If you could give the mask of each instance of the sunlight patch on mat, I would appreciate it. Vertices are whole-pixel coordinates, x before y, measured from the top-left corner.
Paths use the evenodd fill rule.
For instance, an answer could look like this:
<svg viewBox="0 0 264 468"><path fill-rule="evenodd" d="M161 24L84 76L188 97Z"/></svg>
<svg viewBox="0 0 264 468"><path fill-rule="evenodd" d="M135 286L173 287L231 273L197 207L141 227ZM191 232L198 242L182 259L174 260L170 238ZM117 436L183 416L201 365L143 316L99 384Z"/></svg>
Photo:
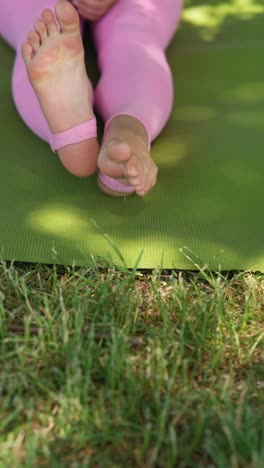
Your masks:
<svg viewBox="0 0 264 468"><path fill-rule="evenodd" d="M264 130L264 111L251 111L247 110L243 112L243 111L239 110L241 111L234 111L229 113L226 117L228 122L237 125L244 127Z"/></svg>
<svg viewBox="0 0 264 468"><path fill-rule="evenodd" d="M222 174L226 179L231 180L233 184L237 184L241 189L241 186L251 187L254 189L259 184L263 183L263 174L257 169L252 168L254 167L248 165L247 161L235 160L228 160L230 161L223 162L220 169Z"/></svg>
<svg viewBox="0 0 264 468"><path fill-rule="evenodd" d="M185 158L187 153L186 148L186 144L182 141L181 141L180 137L169 137L167 136L165 141L158 140L155 144L155 148L152 153L155 160L158 164L160 168L165 168L169 167L170 168L177 167L178 163ZM163 155L166 154L166 157Z"/></svg>
<svg viewBox="0 0 264 468"><path fill-rule="evenodd" d="M217 114L216 110L213 109L209 107L203 106L185 106L183 107L178 107L176 110L175 115L178 120L185 122L195 122L206 121L211 119L215 117Z"/></svg>
<svg viewBox="0 0 264 468"><path fill-rule="evenodd" d="M35 229L41 232L45 231L60 235L62 237L68 238L70 229L76 233L77 230L87 230L87 222L76 213L76 208L72 210L67 206L60 206L56 205L51 207L50 206L43 209L39 209L38 211L31 214L28 220L31 226Z"/></svg>
<svg viewBox="0 0 264 468"><path fill-rule="evenodd" d="M238 84L236 88L231 90L227 90L224 97L227 102L230 102L230 100L247 104L259 104L264 102L264 82L257 82Z"/></svg>
<svg viewBox="0 0 264 468"><path fill-rule="evenodd" d="M220 2L219 5L210 5L206 4L193 7L186 7L183 13L183 20L201 29L201 35L204 40L209 41L214 39L227 19L233 19L233 18L245 20L250 19L259 14L264 13L264 4L253 0L231 0L227 3Z"/></svg>

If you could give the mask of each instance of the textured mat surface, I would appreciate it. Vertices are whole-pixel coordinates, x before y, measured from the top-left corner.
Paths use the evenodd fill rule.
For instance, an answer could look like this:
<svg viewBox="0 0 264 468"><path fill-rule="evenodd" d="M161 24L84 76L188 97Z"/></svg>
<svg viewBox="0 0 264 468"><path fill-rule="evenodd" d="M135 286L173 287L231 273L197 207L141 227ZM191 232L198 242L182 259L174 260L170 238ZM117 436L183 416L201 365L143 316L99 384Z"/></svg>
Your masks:
<svg viewBox="0 0 264 468"><path fill-rule="evenodd" d="M263 31L264 7L261 1L240 1L216 2L212 0L205 2L187 2L181 27L167 51L167 56L173 71L175 86L175 105L167 126L152 146L152 155L159 167L158 183L154 190L143 199L134 195L128 198L115 199L102 194L97 186L96 177L80 179L68 173L46 144L28 130L18 115L12 102L10 81L14 52L0 40L0 258L7 260L84 265L92 255L106 258L110 256L118 266L123 262L132 269L141 255L138 266L144 268L170 268L195 269L206 264L213 270L249 269L264 271L264 221L263 210L264 188L264 159L263 155L264 131L264 46ZM94 54L88 54L87 60L92 62L94 80L98 76Z"/></svg>

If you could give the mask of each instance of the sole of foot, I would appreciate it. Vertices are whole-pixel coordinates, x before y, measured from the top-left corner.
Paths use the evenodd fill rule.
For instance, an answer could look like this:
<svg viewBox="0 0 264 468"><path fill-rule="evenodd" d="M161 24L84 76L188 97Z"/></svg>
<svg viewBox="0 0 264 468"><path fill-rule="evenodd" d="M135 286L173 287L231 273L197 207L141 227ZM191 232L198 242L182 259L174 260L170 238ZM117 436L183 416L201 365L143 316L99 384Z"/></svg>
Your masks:
<svg viewBox="0 0 264 468"><path fill-rule="evenodd" d="M29 80L35 92L44 115L48 123L51 133L60 133L92 119L94 115L90 95L91 91L84 60L84 52L77 10L66 0L58 0L55 6L56 19L52 10L44 9L41 13L41 18L35 22L34 29L28 33L26 41L22 44L21 53L26 66ZM73 172L75 166L77 175L84 176L95 172L97 168L97 159L99 151L98 141L95 137L82 142L67 146L58 150L60 158L67 169Z"/></svg>

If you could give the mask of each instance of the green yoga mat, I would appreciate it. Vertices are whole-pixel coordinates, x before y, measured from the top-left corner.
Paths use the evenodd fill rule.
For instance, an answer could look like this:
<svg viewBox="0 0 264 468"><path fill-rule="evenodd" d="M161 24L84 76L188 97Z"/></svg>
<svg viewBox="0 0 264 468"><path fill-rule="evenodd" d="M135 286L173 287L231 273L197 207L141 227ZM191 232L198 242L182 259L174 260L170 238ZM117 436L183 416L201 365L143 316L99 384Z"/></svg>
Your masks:
<svg viewBox="0 0 264 468"><path fill-rule="evenodd" d="M145 197L113 198L103 194L97 186L96 176L80 179L67 172L46 144L29 131L20 118L12 102L10 81L14 53L4 42L0 42L0 201L0 259L80 266L87 264L90 258L112 259L117 266L156 268L198 269L206 265L213 270L229 270L238 269L264 272L264 218L263 213L264 183L264 159L263 155L264 131L264 42L263 35L264 13L263 2L250 0L246 2L237 0L222 2L212 0L207 2L187 1L181 25L166 54L173 72L175 87L175 105L169 121L162 133L153 143L152 154L159 168L158 185ZM86 59L92 63L94 81L98 78L94 51L88 51ZM86 39L89 48L89 33Z"/></svg>

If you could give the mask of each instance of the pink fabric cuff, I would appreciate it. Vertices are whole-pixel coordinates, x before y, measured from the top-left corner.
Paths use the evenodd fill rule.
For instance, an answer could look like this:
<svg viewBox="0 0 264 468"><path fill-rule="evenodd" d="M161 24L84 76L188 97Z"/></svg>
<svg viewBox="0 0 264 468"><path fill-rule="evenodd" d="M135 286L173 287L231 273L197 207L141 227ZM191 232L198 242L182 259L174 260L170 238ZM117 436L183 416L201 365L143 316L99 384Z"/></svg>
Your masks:
<svg viewBox="0 0 264 468"><path fill-rule="evenodd" d="M99 172L98 175L99 178L103 183L105 185L111 189L118 192L123 193L134 193L135 191L135 189L130 185L126 185L118 181L119 180L108 176L101 172Z"/></svg>
<svg viewBox="0 0 264 468"><path fill-rule="evenodd" d="M85 140L97 137L97 125L96 118L94 117L88 121L69 129L62 132L50 135L50 146L54 152L59 149L66 146L71 144L78 143Z"/></svg>

